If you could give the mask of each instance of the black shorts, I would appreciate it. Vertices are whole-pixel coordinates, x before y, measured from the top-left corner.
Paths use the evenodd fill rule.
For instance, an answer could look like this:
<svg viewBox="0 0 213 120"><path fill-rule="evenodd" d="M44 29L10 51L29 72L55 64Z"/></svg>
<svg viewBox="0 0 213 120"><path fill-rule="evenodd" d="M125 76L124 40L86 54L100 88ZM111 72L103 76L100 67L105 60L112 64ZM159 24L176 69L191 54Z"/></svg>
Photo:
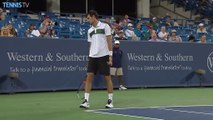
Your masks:
<svg viewBox="0 0 213 120"><path fill-rule="evenodd" d="M108 62L109 58L108 54L107 56L105 56L97 58L93 58L89 57L89 59L87 71L89 73L91 73L98 74L96 73L106 76L110 75L110 67L107 62Z"/></svg>

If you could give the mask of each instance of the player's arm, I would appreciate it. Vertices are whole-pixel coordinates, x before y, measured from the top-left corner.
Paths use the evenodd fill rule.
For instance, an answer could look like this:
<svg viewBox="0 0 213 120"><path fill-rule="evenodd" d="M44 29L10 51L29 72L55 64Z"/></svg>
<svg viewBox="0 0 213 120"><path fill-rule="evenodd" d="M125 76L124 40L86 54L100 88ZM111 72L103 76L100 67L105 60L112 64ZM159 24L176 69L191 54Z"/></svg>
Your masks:
<svg viewBox="0 0 213 120"><path fill-rule="evenodd" d="M112 48L112 37L113 36L110 35L106 36L107 38L108 47L109 51L109 65L112 65L112 53L113 55Z"/></svg>
<svg viewBox="0 0 213 120"><path fill-rule="evenodd" d="M109 55L109 63L107 64L112 65L112 53L113 55L112 46L112 40L111 29L109 25L107 24L105 27L105 33L108 45Z"/></svg>
<svg viewBox="0 0 213 120"><path fill-rule="evenodd" d="M92 39L89 34L90 34L89 30L88 29L87 36L88 40L87 40L89 43L89 52L91 48L91 43Z"/></svg>
<svg viewBox="0 0 213 120"><path fill-rule="evenodd" d="M108 35L107 38L108 47L109 51L112 51L112 36L110 35ZM113 54L109 55L112 56L112 55Z"/></svg>

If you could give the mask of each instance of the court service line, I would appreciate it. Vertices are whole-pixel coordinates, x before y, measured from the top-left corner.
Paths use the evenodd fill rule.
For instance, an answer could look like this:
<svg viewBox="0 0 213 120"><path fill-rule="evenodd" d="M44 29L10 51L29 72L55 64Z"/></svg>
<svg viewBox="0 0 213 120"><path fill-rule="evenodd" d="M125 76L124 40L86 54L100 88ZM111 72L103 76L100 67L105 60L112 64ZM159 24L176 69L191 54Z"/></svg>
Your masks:
<svg viewBox="0 0 213 120"><path fill-rule="evenodd" d="M165 110L179 112L187 113L194 114L207 115L209 115L213 116L213 113L199 112L193 111L179 110L172 109L166 108L156 108L160 110Z"/></svg>

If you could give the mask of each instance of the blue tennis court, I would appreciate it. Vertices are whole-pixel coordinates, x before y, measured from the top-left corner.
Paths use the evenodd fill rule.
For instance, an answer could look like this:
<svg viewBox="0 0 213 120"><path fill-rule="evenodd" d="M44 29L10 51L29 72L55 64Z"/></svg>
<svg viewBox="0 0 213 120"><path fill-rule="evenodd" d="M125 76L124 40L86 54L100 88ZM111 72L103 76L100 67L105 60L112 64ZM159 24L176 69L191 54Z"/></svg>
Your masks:
<svg viewBox="0 0 213 120"><path fill-rule="evenodd" d="M108 114L119 115L131 117L140 118L147 118L155 120L213 120L213 106L182 106L180 107L158 107L140 108L124 108L105 110L98 110L92 111L96 113Z"/></svg>

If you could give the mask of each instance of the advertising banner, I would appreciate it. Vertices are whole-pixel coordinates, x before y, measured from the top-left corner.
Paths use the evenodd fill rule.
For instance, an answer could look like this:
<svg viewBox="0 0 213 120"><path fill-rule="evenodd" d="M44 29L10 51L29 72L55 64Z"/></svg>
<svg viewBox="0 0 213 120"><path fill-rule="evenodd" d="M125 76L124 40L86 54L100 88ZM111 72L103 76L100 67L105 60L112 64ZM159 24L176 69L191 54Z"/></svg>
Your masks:
<svg viewBox="0 0 213 120"><path fill-rule="evenodd" d="M32 38L29 39L25 38L1 38L0 43L0 59L1 57L0 66L0 92L12 92L44 91L67 90L77 89L80 83L85 79L87 67L88 57L89 43L85 40L50 39ZM124 72L124 79L126 87L171 87L194 86L198 86L202 85L207 86L213 86L213 44L185 43L168 43L164 42L158 43L153 42L129 41L121 41L120 47L123 51L123 58L122 64ZM93 89L105 88L105 82L102 77L98 75L93 82ZM16 73L16 77L10 77L11 73ZM117 80L113 80L115 88L117 85Z"/></svg>

